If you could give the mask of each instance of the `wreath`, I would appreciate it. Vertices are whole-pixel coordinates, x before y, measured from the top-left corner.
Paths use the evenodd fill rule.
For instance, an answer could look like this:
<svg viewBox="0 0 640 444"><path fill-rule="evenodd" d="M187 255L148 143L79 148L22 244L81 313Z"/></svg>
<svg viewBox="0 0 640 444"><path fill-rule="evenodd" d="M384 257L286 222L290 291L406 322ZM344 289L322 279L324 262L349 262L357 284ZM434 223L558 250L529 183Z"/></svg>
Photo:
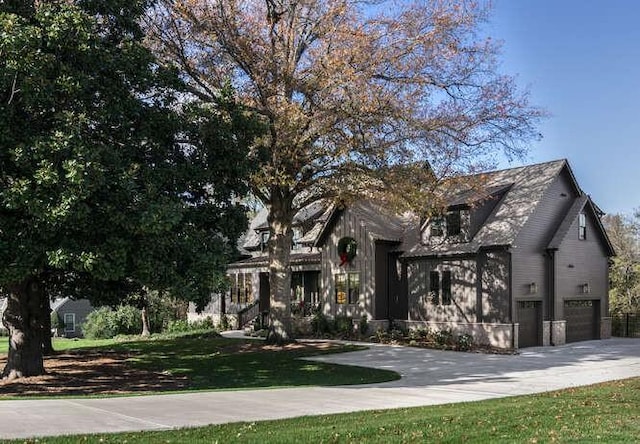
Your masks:
<svg viewBox="0 0 640 444"><path fill-rule="evenodd" d="M341 261L339 266L342 266L350 262L355 258L357 250L357 243L355 239L351 237L342 237L338 242L337 250Z"/></svg>

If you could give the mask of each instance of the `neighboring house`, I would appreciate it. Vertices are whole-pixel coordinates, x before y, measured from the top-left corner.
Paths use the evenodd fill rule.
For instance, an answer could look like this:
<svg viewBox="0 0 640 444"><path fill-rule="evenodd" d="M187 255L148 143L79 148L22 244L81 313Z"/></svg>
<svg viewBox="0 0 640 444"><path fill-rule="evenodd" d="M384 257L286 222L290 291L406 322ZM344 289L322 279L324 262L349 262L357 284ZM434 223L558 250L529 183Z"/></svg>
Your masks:
<svg viewBox="0 0 640 444"><path fill-rule="evenodd" d="M54 332L54 335L70 338L79 337L83 337L82 325L86 320L88 314L95 310L87 299L79 299L75 300L68 297L63 298L54 300L51 304L52 316L57 315L59 320L60 327Z"/></svg>
<svg viewBox="0 0 640 444"><path fill-rule="evenodd" d="M56 336L60 336L69 338L82 337L82 325L85 321L88 314L94 310L90 303L87 299L81 299L75 300L68 297L55 299L51 304L51 311L52 317L57 314L59 321L59 328L55 329L52 328L52 334ZM0 319L1 319L7 304L7 299L5 297L0 299ZM7 334L7 332L3 325L0 328L0 333Z"/></svg>
<svg viewBox="0 0 640 444"><path fill-rule="evenodd" d="M365 315L373 328L386 327L390 321L412 328L451 329L455 334L471 333L477 342L505 348L563 344L567 342L610 337L610 319L608 315L608 261L614 252L600 221L602 213L578 185L566 160L550 162L470 176L473 187L442 192L446 208L444 213L426 220L397 216L370 202L357 202L345 208L316 204L295 215L292 255L292 307L317 307L328 316L347 315L357 320ZM221 312L240 313L239 324L269 309L269 287L266 245L269 237L265 211L261 211L240 243L245 258L228 266L232 290L211 303L205 315L217 316Z"/></svg>

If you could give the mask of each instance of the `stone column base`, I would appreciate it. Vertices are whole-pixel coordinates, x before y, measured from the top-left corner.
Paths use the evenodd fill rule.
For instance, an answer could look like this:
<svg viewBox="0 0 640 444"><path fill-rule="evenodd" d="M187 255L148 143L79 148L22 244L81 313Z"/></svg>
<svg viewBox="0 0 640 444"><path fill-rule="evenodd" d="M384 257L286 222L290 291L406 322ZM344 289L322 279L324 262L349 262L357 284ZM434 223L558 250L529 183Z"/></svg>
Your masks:
<svg viewBox="0 0 640 444"><path fill-rule="evenodd" d="M601 317L600 328L600 339L610 339L612 335L612 321L611 317L603 317L602 319Z"/></svg>
<svg viewBox="0 0 640 444"><path fill-rule="evenodd" d="M545 346L550 346L551 344L551 321L543 321L542 326L542 345Z"/></svg>
<svg viewBox="0 0 640 444"><path fill-rule="evenodd" d="M566 344L566 320L557 320L555 321L550 321L551 325L551 336L550 341L551 345L562 345Z"/></svg>

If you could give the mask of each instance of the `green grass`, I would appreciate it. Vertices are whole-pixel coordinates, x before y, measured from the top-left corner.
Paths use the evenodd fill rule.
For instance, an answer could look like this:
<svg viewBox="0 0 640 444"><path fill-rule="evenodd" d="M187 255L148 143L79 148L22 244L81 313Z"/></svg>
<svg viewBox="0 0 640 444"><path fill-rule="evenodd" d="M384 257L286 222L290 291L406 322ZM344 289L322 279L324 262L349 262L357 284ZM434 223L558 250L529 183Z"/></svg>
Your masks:
<svg viewBox="0 0 640 444"><path fill-rule="evenodd" d="M363 347L348 345L339 346L328 351L308 349L300 350L254 351L242 351L243 347L255 344L255 340L233 339L215 337L205 334L177 337L169 340L128 342L116 344L111 349L126 351L136 355L130 360L134 366L147 370L161 370L174 375L183 375L189 378L191 389L243 389L269 387L300 386L326 386L360 384L390 381L399 379L399 375L391 371L359 367L349 367L335 364L305 361L298 358L327 353L345 352L363 349Z"/></svg>
<svg viewBox="0 0 640 444"><path fill-rule="evenodd" d="M467 442L526 442L637 442L640 435L640 377L626 380L542 394L460 404L309 417L286 420L230 424L170 431L89 435L37 439L40 444L75 443L263 443L334 443L368 442L377 443L448 442L452 443ZM15 442L37 442L19 440Z"/></svg>
<svg viewBox="0 0 640 444"><path fill-rule="evenodd" d="M96 340L82 339L52 338L53 347L57 351L63 351L73 349L109 346L118 342L116 339L100 339ZM0 337L0 354L6 354L8 351L9 339L6 337Z"/></svg>
<svg viewBox="0 0 640 444"><path fill-rule="evenodd" d="M327 353L335 353L359 350L365 347L349 345L334 345L330 350L314 349L311 345L301 349L287 349L271 351L256 350L256 340L223 338L212 332L201 332L189 334L162 336L153 336L147 340L136 337L126 339L93 341L85 340L54 340L54 349L59 351L77 348L88 348L92 351L109 350L127 353L132 356L129 360L130 365L141 369L188 378L188 390L248 389L274 387L307 386L334 386L383 382L399 379L399 375L392 371L307 361L298 358Z"/></svg>

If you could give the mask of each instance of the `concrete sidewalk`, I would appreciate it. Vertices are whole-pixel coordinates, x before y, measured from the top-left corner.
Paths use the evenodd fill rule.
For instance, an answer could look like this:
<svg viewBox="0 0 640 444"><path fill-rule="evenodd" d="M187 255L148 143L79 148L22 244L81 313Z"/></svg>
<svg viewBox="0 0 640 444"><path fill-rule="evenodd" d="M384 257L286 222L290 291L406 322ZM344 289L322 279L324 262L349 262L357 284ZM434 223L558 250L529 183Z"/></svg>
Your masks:
<svg viewBox="0 0 640 444"><path fill-rule="evenodd" d="M365 386L313 387L262 390L205 392L121 398L0 401L0 438L21 438L38 436L142 430L161 430L179 427L243 421L251 421L366 410L418 406L470 401L540 392L626 378L640 375L640 339L616 339L583 342L558 347L528 348L518 355L473 354L371 344L369 350L314 358L314 360L389 369L399 372L403 378L392 382Z"/></svg>

